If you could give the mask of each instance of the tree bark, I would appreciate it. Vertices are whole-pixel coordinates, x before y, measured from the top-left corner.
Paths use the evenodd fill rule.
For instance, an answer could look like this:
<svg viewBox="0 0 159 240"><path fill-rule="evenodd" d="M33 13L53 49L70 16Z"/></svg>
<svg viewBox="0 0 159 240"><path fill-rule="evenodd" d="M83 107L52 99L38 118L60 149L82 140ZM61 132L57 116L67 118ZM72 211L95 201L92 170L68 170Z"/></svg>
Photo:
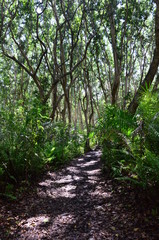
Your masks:
<svg viewBox="0 0 159 240"><path fill-rule="evenodd" d="M111 8L111 13L109 18L110 20L111 34L112 44L113 52L114 62L115 72L114 81L112 87L112 104L116 104L118 93L120 82L120 77L119 62L117 50L116 35L116 31L115 27L113 13Z"/></svg>
<svg viewBox="0 0 159 240"><path fill-rule="evenodd" d="M153 59L150 65L150 67L146 75L144 80L143 81L140 85L133 99L128 108L129 112L133 114L135 114L136 111L139 105L140 99L144 90L145 89L149 89L153 81L158 69L159 61L159 0L154 0L154 1L156 4L155 24L155 47Z"/></svg>
<svg viewBox="0 0 159 240"><path fill-rule="evenodd" d="M158 74L153 88L153 91L156 91L158 87L159 83L159 74Z"/></svg>

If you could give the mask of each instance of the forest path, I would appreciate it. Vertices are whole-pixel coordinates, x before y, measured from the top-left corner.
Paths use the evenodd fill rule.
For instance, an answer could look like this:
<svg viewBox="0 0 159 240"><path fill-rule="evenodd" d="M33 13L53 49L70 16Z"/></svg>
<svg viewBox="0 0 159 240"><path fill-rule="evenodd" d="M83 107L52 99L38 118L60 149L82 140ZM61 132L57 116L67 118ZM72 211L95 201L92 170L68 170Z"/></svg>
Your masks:
<svg viewBox="0 0 159 240"><path fill-rule="evenodd" d="M16 203L9 203L2 207L0 213L1 222L0 223L0 240L25 240L47 239L54 240L89 240L120 239L124 240L133 239L131 240L140 239L159 239L158 223L154 223L151 216L146 216L138 210L134 200L134 193L129 188L125 191L116 183L111 180L104 177L101 170L100 151L91 151L85 155L72 161L70 165L56 172L49 172L44 177L42 181L38 183L36 190L23 199Z"/></svg>

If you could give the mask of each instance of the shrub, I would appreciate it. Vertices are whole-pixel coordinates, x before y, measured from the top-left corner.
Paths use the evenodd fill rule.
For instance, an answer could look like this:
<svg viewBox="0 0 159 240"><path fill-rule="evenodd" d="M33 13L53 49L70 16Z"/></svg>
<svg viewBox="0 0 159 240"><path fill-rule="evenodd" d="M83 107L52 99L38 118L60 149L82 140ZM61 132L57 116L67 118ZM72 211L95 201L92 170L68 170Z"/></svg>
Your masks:
<svg viewBox="0 0 159 240"><path fill-rule="evenodd" d="M141 101L140 105L136 114L133 118L127 111L123 111L113 106L107 106L102 117L98 123L98 138L102 146L103 152L102 157L104 164L104 169L116 178L124 180L128 180L145 188L152 186L158 186L159 184L159 115L159 98L158 93L154 93L147 91L144 95Z"/></svg>
<svg viewBox="0 0 159 240"><path fill-rule="evenodd" d="M23 178L28 179L30 174L36 174L42 168L43 164L42 158L43 140L43 131L42 122L40 118L39 113L37 109L32 109L27 112L24 112L24 108L20 107L22 108L18 108L16 112L1 112L1 127L0 150L0 167L4 177L9 180L13 181L14 183L19 181Z"/></svg>
<svg viewBox="0 0 159 240"><path fill-rule="evenodd" d="M136 126L136 123L133 118L128 112L124 111L121 110L114 106L109 106L107 107L106 107L105 111L101 119L99 120L98 125L98 138L101 145L102 145L103 151L102 160L103 158L105 170L106 169L111 173L116 176L121 176L124 168L123 163L124 159L128 160L124 163L129 166L129 162L132 158L131 141L130 141L132 133Z"/></svg>
<svg viewBox="0 0 159 240"><path fill-rule="evenodd" d="M45 153L45 161L53 164L57 166L62 164L76 156L80 154L83 150L84 144L84 140L83 133L82 133L76 129L76 130L68 125L61 122L57 122L59 123L53 123L49 126L52 130L51 139L50 138L51 141L46 144Z"/></svg>

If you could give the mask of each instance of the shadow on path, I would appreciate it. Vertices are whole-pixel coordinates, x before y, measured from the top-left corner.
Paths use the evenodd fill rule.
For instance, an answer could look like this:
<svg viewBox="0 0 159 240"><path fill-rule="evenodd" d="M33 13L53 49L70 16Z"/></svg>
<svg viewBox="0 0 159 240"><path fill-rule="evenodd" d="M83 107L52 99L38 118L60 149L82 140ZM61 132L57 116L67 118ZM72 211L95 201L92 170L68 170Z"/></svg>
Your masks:
<svg viewBox="0 0 159 240"><path fill-rule="evenodd" d="M125 240L132 239L145 239L149 240L154 239L159 239L158 223L154 224L152 219L147 219L138 210L134 203L134 195L132 191L123 192L121 188L110 179L105 179L101 172L100 151L92 151L82 157L75 160L67 167L57 172L49 172L44 176L43 180L39 182L35 193L31 193L30 197L22 200L14 206L14 204L7 205L3 207L0 217L5 214L6 221L10 222L7 229L7 224L0 229L0 240L10 239L11 240L25 240L47 239L54 240L88 240L121 239Z"/></svg>

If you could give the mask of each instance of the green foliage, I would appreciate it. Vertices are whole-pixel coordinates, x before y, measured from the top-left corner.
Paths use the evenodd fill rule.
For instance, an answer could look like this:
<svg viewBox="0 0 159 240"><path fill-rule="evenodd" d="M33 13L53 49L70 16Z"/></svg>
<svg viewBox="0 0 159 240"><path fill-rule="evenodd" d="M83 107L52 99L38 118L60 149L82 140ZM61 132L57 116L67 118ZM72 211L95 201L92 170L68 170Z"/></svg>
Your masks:
<svg viewBox="0 0 159 240"><path fill-rule="evenodd" d="M19 183L23 180L28 180L35 176L44 169L46 164L51 164L54 166L58 166L78 155L83 151L84 141L83 133L66 124L60 122L51 124L50 119L43 115L44 109L36 100L35 107L33 103L29 109L22 106L20 101L14 110L10 111L10 109L1 110L0 119L0 182L5 180L6 184L10 183L0 191L4 191L7 195L12 193L11 189L7 187Z"/></svg>
<svg viewBox="0 0 159 240"><path fill-rule="evenodd" d="M106 108L102 118L99 120L98 127L98 137L103 149L103 153L102 158L104 162L104 169L112 175L117 178L123 180L130 181L134 184L140 185L144 188L152 186L159 186L159 148L158 150L159 142L159 103L158 99L159 97L158 93L154 93L150 91L146 91L144 94L137 113L135 117L132 116L127 112L111 106Z"/></svg>
<svg viewBox="0 0 159 240"><path fill-rule="evenodd" d="M137 162L135 172L137 175L140 182L142 182L142 184L144 188L149 185L153 186L157 185L158 187L159 181L159 156L155 155L152 151L150 151L147 149L145 149L144 156L143 154L142 158L137 160Z"/></svg>
<svg viewBox="0 0 159 240"><path fill-rule="evenodd" d="M112 106L107 106L102 117L99 121L98 124L99 133L100 141L102 141L102 143L104 143L108 141L113 145L120 144L125 144L127 147L129 144L129 138L131 135L133 131L133 130L136 126L134 119L132 117L128 112L124 111L121 110L116 107Z"/></svg>
<svg viewBox="0 0 159 240"><path fill-rule="evenodd" d="M0 160L1 176L5 175L5 177L15 183L16 183L23 178L29 178L30 174L34 174L38 173L43 166L43 160L42 162L43 157L42 150L44 146L43 141L44 139L43 134L42 119L40 116L40 109L36 108L32 108L26 112L24 108L20 106L16 109L18 110L13 112L1 111L0 119L1 121L0 129L1 127L0 148Z"/></svg>
<svg viewBox="0 0 159 240"><path fill-rule="evenodd" d="M148 149L158 155L159 153L159 111L159 93L154 93L151 91L147 91L145 95L144 95L139 107L138 112L142 117L144 121L144 132L146 136L145 137L145 144Z"/></svg>
<svg viewBox="0 0 159 240"><path fill-rule="evenodd" d="M97 144L98 140L97 136L97 132L96 129L92 129L90 133L89 134L89 138L90 148L93 149Z"/></svg>
<svg viewBox="0 0 159 240"><path fill-rule="evenodd" d="M121 110L116 107L112 106L107 106L102 117L99 121L98 124L98 129L99 133L98 135L99 141L103 148L103 154L102 159L104 160L105 170L109 171L111 173L115 176L121 176L124 172L128 171L125 169L130 168L130 161L132 157L131 146L130 138L131 138L132 133L136 126L136 124L133 118L128 112L124 111ZM125 162L125 159L127 159L127 162Z"/></svg>
<svg viewBox="0 0 159 240"><path fill-rule="evenodd" d="M84 143L84 139L83 134L79 131L76 130L68 125L61 122L57 123L55 123L51 124L49 128L53 129L52 130L51 137L51 141L46 144L45 153L45 160L46 162L50 162L57 166L62 164L76 156L80 154L83 150Z"/></svg>

